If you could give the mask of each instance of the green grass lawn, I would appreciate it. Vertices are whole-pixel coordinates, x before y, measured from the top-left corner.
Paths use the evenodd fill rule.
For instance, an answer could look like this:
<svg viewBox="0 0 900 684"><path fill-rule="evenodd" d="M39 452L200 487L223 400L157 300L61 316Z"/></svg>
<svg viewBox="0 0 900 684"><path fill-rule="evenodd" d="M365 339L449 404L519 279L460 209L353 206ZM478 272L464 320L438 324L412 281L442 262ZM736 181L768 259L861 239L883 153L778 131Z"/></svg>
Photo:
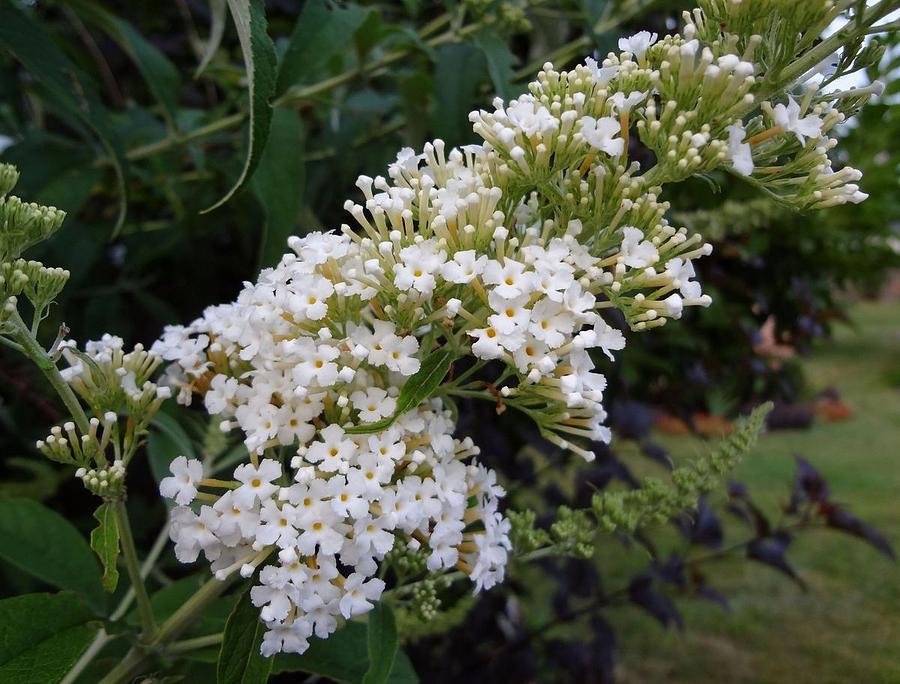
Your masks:
<svg viewBox="0 0 900 684"><path fill-rule="evenodd" d="M900 682L900 568L860 540L829 530L812 530L800 536L787 555L810 587L806 592L769 567L747 561L726 560L708 569L709 580L731 599L731 612L724 612L714 604L692 600L677 601L686 621L685 632L667 631L636 610L624 607L608 615L616 626L620 649L619 677L622 682L825 684ZM749 485L760 506L774 514L787 497L794 465L793 455L804 455L830 481L832 496L887 536L897 551L900 547L900 302L857 303L851 312L855 328L840 328L833 340L823 343L805 365L812 394L833 385L855 412L848 421L826 424L818 422L809 430L781 431L765 435L734 476ZM709 448L692 438L663 438L677 458L686 458ZM729 521L730 538L737 540L748 534L739 523Z"/></svg>

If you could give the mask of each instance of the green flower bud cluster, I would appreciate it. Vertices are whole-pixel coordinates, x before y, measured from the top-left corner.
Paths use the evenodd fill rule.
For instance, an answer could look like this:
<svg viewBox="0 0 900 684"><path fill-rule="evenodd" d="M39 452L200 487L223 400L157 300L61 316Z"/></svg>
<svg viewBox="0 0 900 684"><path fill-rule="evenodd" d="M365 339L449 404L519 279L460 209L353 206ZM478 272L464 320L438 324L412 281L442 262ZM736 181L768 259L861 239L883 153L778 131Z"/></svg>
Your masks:
<svg viewBox="0 0 900 684"><path fill-rule="evenodd" d="M61 372L77 394L83 398L97 415L124 409L138 423L144 424L158 411L162 401L170 397L170 390L166 387L160 387L149 381L163 361L159 356L148 351L140 343L130 352L125 353L121 339L106 335L100 343L89 343L86 352L78 351L72 341L61 344L61 351L71 366Z"/></svg>
<svg viewBox="0 0 900 684"><path fill-rule="evenodd" d="M390 552L385 556L385 562L391 566L400 575L406 577L415 576L425 572L428 554L420 549L412 549L407 542L399 537L397 537L394 545Z"/></svg>
<svg viewBox="0 0 900 684"><path fill-rule="evenodd" d="M699 497L715 488L726 474L750 451L763 427L765 419L771 409L771 404L765 404L756 408L742 425L707 456L675 469L671 476L671 484L652 478L645 480L642 487L634 490L597 493L592 500L593 514L600 528L607 532L621 531L632 533L639 528L649 525L662 523L686 509L695 506Z"/></svg>
<svg viewBox="0 0 900 684"><path fill-rule="evenodd" d="M507 33L526 33L532 30L532 24L527 15L525 9L522 5L509 2L505 2L500 5L499 12L499 18L500 24Z"/></svg>
<svg viewBox="0 0 900 684"><path fill-rule="evenodd" d="M0 164L0 199L4 198L14 187L18 181L19 175L18 171L15 166L7 164Z"/></svg>
<svg viewBox="0 0 900 684"><path fill-rule="evenodd" d="M477 601L477 597L471 593L466 593L451 603L440 602L440 610L430 613L430 618L424 619L415 607L398 606L395 610L395 615L402 642L407 643L432 635L445 634L450 630L462 624Z"/></svg>
<svg viewBox="0 0 900 684"><path fill-rule="evenodd" d="M707 456L675 469L669 482L647 477L639 489L598 493L593 497L591 509L572 509L566 506L559 507L556 520L550 528L550 534L535 528L536 513L530 510L507 512L511 527L510 537L517 554L521 555L551 546L555 552L588 559L594 555L597 534L601 532L620 532L633 533L642 527L664 523L673 517L696 506L700 496L713 490L753 446L763 427L765 419L771 409L771 404L764 404L754 410L736 431Z"/></svg>
<svg viewBox="0 0 900 684"><path fill-rule="evenodd" d="M32 203L27 203L14 196L0 198L0 263L16 259L29 247L52 236L61 226L66 216L65 212L55 208Z"/></svg>
<svg viewBox="0 0 900 684"><path fill-rule="evenodd" d="M776 73L793 62L800 51L812 47L824 30L842 11L832 0L743 0L699 0L699 9L684 13L684 19L690 28L684 31L685 36L696 37L711 47L716 55L728 53L741 53L759 47L754 59L765 73Z"/></svg>
<svg viewBox="0 0 900 684"><path fill-rule="evenodd" d="M536 511L526 509L521 511L507 510L507 517L511 524L510 539L517 554L524 554L547 545L550 541L550 536L546 531L535 527Z"/></svg>
<svg viewBox="0 0 900 684"><path fill-rule="evenodd" d="M411 608L414 615L423 621L429 622L436 617L441 607L442 603L438 595L437 578L427 578L417 583L413 589L411 595Z"/></svg>
<svg viewBox="0 0 900 684"><path fill-rule="evenodd" d="M489 25L493 29L504 34L513 34L531 31L532 24L527 15L527 8L530 0L512 0L501 2L494 0L465 0L460 4L471 18L480 20L482 24Z"/></svg>
<svg viewBox="0 0 900 684"><path fill-rule="evenodd" d="M562 505L557 512L557 520L551 527L551 536L560 552L584 559L591 558L594 554L597 531L596 524L587 510L576 510Z"/></svg>
<svg viewBox="0 0 900 684"><path fill-rule="evenodd" d="M61 426L54 426L49 436L37 442L35 446L51 460L66 464L87 467L93 464L104 466L108 463L105 455L108 445L117 441L118 433L117 415L109 412L102 420L95 418L90 419L88 433L79 435L75 422L67 422Z"/></svg>
<svg viewBox="0 0 900 684"><path fill-rule="evenodd" d="M70 277L69 271L61 268L47 267L36 261L26 261L22 258L0 263L0 299L7 299L12 296L18 296L24 293L33 306L37 316L41 316L43 312L62 290Z"/></svg>
<svg viewBox="0 0 900 684"><path fill-rule="evenodd" d="M87 433L80 434L75 422L68 422L60 426L54 426L46 438L37 442L36 447L49 459L62 464L77 466L76 475L89 491L102 496L111 497L121 494L124 490L125 462L120 444L120 431L117 414L108 411L101 420L95 417L90 419ZM106 455L112 449L112 459Z"/></svg>
<svg viewBox="0 0 900 684"><path fill-rule="evenodd" d="M125 471L124 463L117 460L108 468L93 468L89 469L81 468L76 472L76 476L81 480L88 491L105 498L115 498L120 496L124 493Z"/></svg>
<svg viewBox="0 0 900 684"><path fill-rule="evenodd" d="M6 297L0 296L0 335L6 331L4 325L16 311L17 307L17 298L14 296L10 296Z"/></svg>

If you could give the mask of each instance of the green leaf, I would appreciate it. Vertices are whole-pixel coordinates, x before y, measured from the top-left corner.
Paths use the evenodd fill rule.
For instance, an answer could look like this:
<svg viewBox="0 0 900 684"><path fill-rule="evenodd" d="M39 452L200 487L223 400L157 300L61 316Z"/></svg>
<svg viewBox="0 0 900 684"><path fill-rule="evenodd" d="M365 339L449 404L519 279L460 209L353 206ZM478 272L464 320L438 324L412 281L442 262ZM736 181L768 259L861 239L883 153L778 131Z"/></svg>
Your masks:
<svg viewBox="0 0 900 684"><path fill-rule="evenodd" d="M78 531L66 518L36 502L25 499L0 500L0 557L22 570L53 586L74 591L83 594L91 607L100 612L105 607L106 599L100 580L100 570L91 548Z"/></svg>
<svg viewBox="0 0 900 684"><path fill-rule="evenodd" d="M394 415L375 422L349 427L344 430L349 434L369 434L383 430L391 426L399 416L415 408L423 401L431 397L434 392L443 380L456 356L454 352L445 346L434 351L425 358L417 372L408 378L400 391L397 401L397 406Z"/></svg>
<svg viewBox="0 0 900 684"><path fill-rule="evenodd" d="M0 600L0 680L6 684L46 684L60 681L85 650L97 631L87 624L93 617L91 612L75 594L64 592L57 594L29 594Z"/></svg>
<svg viewBox="0 0 900 684"><path fill-rule="evenodd" d="M273 674L288 672L305 672L315 674L334 680L351 684L359 684L369 670L369 660L367 652L367 629L365 625L357 622L348 622L326 640L312 639L308 650L303 655L289 654L279 654L274 657ZM389 684L416 684L419 680L407 656L402 650L398 650L388 680Z"/></svg>
<svg viewBox="0 0 900 684"><path fill-rule="evenodd" d="M396 416L398 416L417 407L420 403L430 397L445 378L456 355L453 350L446 347L441 347L430 353L422 362L420 368L414 375L407 379L400 391L397 402Z"/></svg>
<svg viewBox="0 0 900 684"><path fill-rule="evenodd" d="M235 606L225 625L224 635L217 666L217 684L266 684L273 664L273 659L261 656L260 647L266 627L260 619L259 611L250 600L249 588Z"/></svg>
<svg viewBox="0 0 900 684"><path fill-rule="evenodd" d="M98 140L112 165L120 198L119 209L112 236L116 236L124 223L127 207L127 196L125 178L127 165L122 147L115 133L109 114L102 105L93 81L72 62L59 47L55 45L36 23L22 11L16 8L10 0L0 0L0 44L17 58L43 87L42 94L44 99L59 116L76 130L81 131L85 125Z"/></svg>
<svg viewBox="0 0 900 684"><path fill-rule="evenodd" d="M368 616L367 631L367 649L369 660L369 666L361 684L386 684L392 670L398 647L398 635L394 616L389 606L383 602L377 602Z"/></svg>
<svg viewBox="0 0 900 684"><path fill-rule="evenodd" d="M250 107L248 149L241 175L226 195L200 213L207 213L223 205L237 192L243 188L253 175L267 142L273 110L270 101L275 91L276 52L273 44L266 31L266 21L263 0L227 0L236 27L245 63Z"/></svg>
<svg viewBox="0 0 900 684"><path fill-rule="evenodd" d="M68 0L69 4L78 12L79 17L96 26L110 36L122 49L137 66L154 96L162 106L169 127L174 129L178 106L177 101L181 84L179 74L175 67L164 54L142 36L133 26L89 0Z"/></svg>
<svg viewBox="0 0 900 684"><path fill-rule="evenodd" d="M285 251L287 238L294 233L303 193L305 164L303 151L304 133L302 121L298 112L292 109L285 108L274 110L269 143L261 159L253 181L254 192L265 210L266 218L260 246L260 268L275 265Z"/></svg>
<svg viewBox="0 0 900 684"><path fill-rule="evenodd" d="M103 586L106 591L111 593L115 590L118 583L119 575L117 568L117 561L119 553L119 533L117 520L115 514L115 503L105 502L99 506L94 513L94 518L100 523L91 533L90 544L100 560L104 570L101 580Z"/></svg>
<svg viewBox="0 0 900 684"><path fill-rule="evenodd" d="M227 9L226 0L210 0L209 7L211 18L210 35L208 40L204 49L204 53L194 74L194 78L198 78L205 70L211 61L219 47L223 37L226 24L227 14Z"/></svg>
<svg viewBox="0 0 900 684"><path fill-rule="evenodd" d="M352 4L345 8L333 5L325 0L307 0L295 26L279 68L277 94L282 94L293 85L315 78L331 58L346 51L349 39L373 11L369 8L365 8Z"/></svg>
<svg viewBox="0 0 900 684"><path fill-rule="evenodd" d="M151 422L151 430L148 440L148 453L151 471L158 482L163 478L169 475L169 465L173 459L181 455L187 458L196 458L193 442L178 421L167 413L158 412Z"/></svg>
<svg viewBox="0 0 900 684"><path fill-rule="evenodd" d="M509 100L513 94L513 68L517 60L506 43L495 31L488 29L483 29L474 35L474 42L483 52L487 60L489 73L497 94L505 100Z"/></svg>
<svg viewBox="0 0 900 684"><path fill-rule="evenodd" d="M53 496L58 489L62 481L68 479L64 471L56 468L49 462L45 460L37 460L33 457L22 457L10 456L5 459L4 465L7 470L3 482L0 482L0 498L25 498L43 501Z"/></svg>
<svg viewBox="0 0 900 684"><path fill-rule="evenodd" d="M472 142L475 137L467 118L468 113L477 97L478 88L485 70L486 62L484 53L469 43L453 43L440 46L435 68L432 100L431 117L434 133L446 141L448 145L457 145Z"/></svg>

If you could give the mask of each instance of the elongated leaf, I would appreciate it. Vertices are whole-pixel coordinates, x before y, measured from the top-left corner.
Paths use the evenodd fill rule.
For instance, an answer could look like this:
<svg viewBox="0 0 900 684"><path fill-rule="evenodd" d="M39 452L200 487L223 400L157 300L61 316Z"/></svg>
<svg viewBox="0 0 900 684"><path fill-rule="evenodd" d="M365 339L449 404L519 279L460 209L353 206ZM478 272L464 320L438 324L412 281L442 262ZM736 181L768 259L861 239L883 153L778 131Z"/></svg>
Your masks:
<svg viewBox="0 0 900 684"><path fill-rule="evenodd" d="M291 86L315 78L332 57L347 50L349 40L373 10L353 4L345 8L333 5L325 0L309 0L305 3L279 67L277 92L281 94Z"/></svg>
<svg viewBox="0 0 900 684"><path fill-rule="evenodd" d="M175 67L164 54L148 41L129 23L109 12L90 0L68 0L81 18L108 34L123 50L135 64L140 71L150 90L162 106L169 126L174 129L177 110L177 100L180 87L180 77Z"/></svg>
<svg viewBox="0 0 900 684"><path fill-rule="evenodd" d="M367 626L367 649L369 660L369 667L363 679L363 684L386 684L392 670L398 647L398 635L394 616L389 606L382 602L378 602L369 614Z"/></svg>
<svg viewBox="0 0 900 684"><path fill-rule="evenodd" d="M93 618L91 612L75 594L64 592L57 594L37 593L0 600L0 680L6 684L44 684L60 681L86 648L97 631L86 624Z"/></svg>
<svg viewBox="0 0 900 684"><path fill-rule="evenodd" d="M115 133L108 113L102 105L92 80L73 63L50 39L34 21L14 6L11 0L0 0L0 45L9 50L44 87L43 96L55 113L78 131L88 128L101 144L113 168L120 199L119 210L113 231L114 238L124 223L127 207L127 197L125 179L127 166L122 147Z"/></svg>
<svg viewBox="0 0 900 684"><path fill-rule="evenodd" d="M205 70L213 58L221 43L225 29L227 17L227 9L226 0L210 0L209 5L211 20L210 35L204 49L204 53L194 74L194 78L198 78Z"/></svg>
<svg viewBox="0 0 900 684"><path fill-rule="evenodd" d="M419 371L407 379L398 396L396 409L393 415L375 422L351 427L345 430L350 434L369 434L383 430L392 425L398 417L415 408L423 401L431 396L445 377L455 357L454 352L447 348L441 348L434 351L422 362Z"/></svg>
<svg viewBox="0 0 900 684"><path fill-rule="evenodd" d="M98 526L92 531L90 539L91 548L95 551L103 566L104 570L101 580L105 590L110 593L114 591L118 583L119 575L117 567L117 561L119 553L119 532L113 503L105 502L98 507L94 514L94 518L99 522Z"/></svg>
<svg viewBox="0 0 900 684"><path fill-rule="evenodd" d="M293 109L278 109L273 114L269 143L263 155L253 181L254 192L265 210L266 220L260 246L260 268L275 265L286 249L287 238L293 234L302 199L305 167L303 156L304 131L300 115Z"/></svg>
<svg viewBox="0 0 900 684"><path fill-rule="evenodd" d="M416 407L423 401L431 396L446 376L455 357L454 352L448 348L440 348L430 353L422 362L419 370L405 382L398 396L396 413L398 416Z"/></svg>
<svg viewBox="0 0 900 684"><path fill-rule="evenodd" d="M100 580L99 566L88 544L74 526L62 516L38 503L27 499L0 500L0 557L24 571L51 585L83 594L91 607L99 611L105 606L106 600Z"/></svg>
<svg viewBox="0 0 900 684"><path fill-rule="evenodd" d="M151 470L157 481L169 475L169 465L173 459L181 455L190 458L195 458L195 451L192 441L181 425L170 415L160 412L153 419L148 440L148 451Z"/></svg>
<svg viewBox="0 0 900 684"><path fill-rule="evenodd" d="M276 55L274 46L266 31L266 23L263 0L228 0L228 4L240 41L246 69L250 109L249 116L248 150L242 171L238 179L226 195L201 213L212 211L225 203L249 181L255 171L267 142L272 114L270 100L275 93Z"/></svg>
<svg viewBox="0 0 900 684"><path fill-rule="evenodd" d="M273 674L285 672L305 672L315 674L340 682L355 684L361 682L369 668L369 662L367 650L367 626L357 622L349 622L326 640L311 639L309 648L303 655L289 654L279 654L274 659ZM390 675L386 681L390 684L414 684L419 681L407 656L402 650L398 650Z"/></svg>
<svg viewBox="0 0 900 684"><path fill-rule="evenodd" d="M436 134L446 141L448 145L457 145L472 142L474 138L467 116L478 96L477 92L481 79L477 77L485 73L486 59L483 52L470 43L451 43L440 46L435 67L431 114L432 125Z"/></svg>
<svg viewBox="0 0 900 684"><path fill-rule="evenodd" d="M266 684L273 664L272 658L263 657L260 652L260 645L266 628L259 618L259 609L252 605L249 589L240 599L226 622L223 639L217 666L217 684Z"/></svg>
<svg viewBox="0 0 900 684"><path fill-rule="evenodd" d="M489 73L496 91L505 101L513 97L513 68L517 60L506 43L497 33L489 29L484 29L475 34L474 39L475 44L482 50L487 60Z"/></svg>

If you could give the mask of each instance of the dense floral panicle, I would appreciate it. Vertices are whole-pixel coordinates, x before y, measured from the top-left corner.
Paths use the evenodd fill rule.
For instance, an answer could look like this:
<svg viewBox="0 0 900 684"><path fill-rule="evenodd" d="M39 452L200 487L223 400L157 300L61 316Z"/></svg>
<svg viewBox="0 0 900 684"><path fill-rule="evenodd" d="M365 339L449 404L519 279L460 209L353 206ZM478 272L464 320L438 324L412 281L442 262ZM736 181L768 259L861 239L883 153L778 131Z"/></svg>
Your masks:
<svg viewBox="0 0 900 684"><path fill-rule="evenodd" d="M233 487L195 511L190 506L204 482L200 462L179 457L171 465L172 475L161 482L161 493L179 504L173 509L171 535L179 561L194 562L202 552L220 579L237 570L248 576L270 555L278 559L262 569L251 596L269 630L262 650L269 655L279 650L304 651L312 634L324 639L337 628L339 618L348 619L369 610L384 590L384 582L376 577L380 562L394 547L397 536L428 549L427 569L434 571L457 567L471 575L478 591L502 580L510 547L508 523L497 508L503 492L493 472L471 459L478 451L470 441L453 439L454 424L437 399L401 417L391 428L370 434L350 435L334 422L320 431L319 438L300 448L288 467L270 458L236 467ZM296 638L281 640L287 632Z"/></svg>
<svg viewBox="0 0 900 684"><path fill-rule="evenodd" d="M546 64L524 95L470 114L473 130L484 142L452 150L437 139L418 152L404 147L383 176L358 178L359 197L344 204L355 225L289 239L290 253L244 288L233 303L211 307L191 325L168 327L151 352L171 362L166 381L185 405L197 395L225 431L239 429L251 459L235 468L232 482L204 480L199 463L176 459L160 490L178 504L171 517L177 558L188 563L203 553L220 578L236 570L247 576L275 553L278 561L262 568L251 596L268 628L262 652L304 651L312 634L324 639L344 620L369 610L385 588L378 568L396 544L425 551L429 571L460 567L481 590L501 581L510 548L509 524L497 507L503 493L493 472L472 459L479 451L469 440L457 441L446 397L480 396L529 414L549 441L591 459L590 442L610 440L602 402L606 381L594 363L625 347L625 335L601 315L616 308L632 331L643 331L681 317L686 306L708 306L692 262L711 252L701 236L669 224L661 185L723 167L769 189L794 206L809 208L862 200L855 169L833 171L826 154L834 142L826 134L844 118L842 106L816 94L815 85L793 95L767 93L755 51L770 59L758 36L719 36L700 14L690 15L683 37L640 33L619 42L620 51L561 72ZM407 384L421 385L434 353L474 357L473 366L458 379L448 378L415 408L403 398ZM709 0L709 12L731 12L749 27L770 26L770 16ZM649 169L629 159L632 133L656 155ZM477 371L489 361L502 368L491 384L479 381ZM221 497L204 492L197 508L198 487L225 488ZM832 10L819 8L809 16L818 22Z"/></svg>

